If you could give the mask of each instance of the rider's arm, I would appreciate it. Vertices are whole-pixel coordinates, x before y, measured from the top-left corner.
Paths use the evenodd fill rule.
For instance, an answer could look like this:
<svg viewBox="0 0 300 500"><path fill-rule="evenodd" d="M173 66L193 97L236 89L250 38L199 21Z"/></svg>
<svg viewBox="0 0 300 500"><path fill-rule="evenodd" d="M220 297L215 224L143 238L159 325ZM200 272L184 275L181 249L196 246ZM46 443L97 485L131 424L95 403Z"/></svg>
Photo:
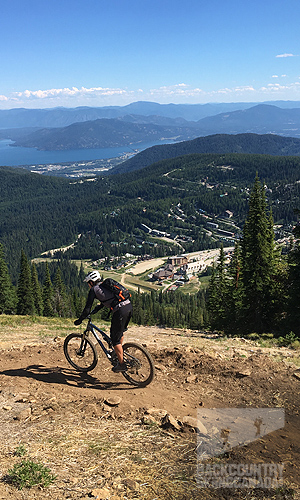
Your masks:
<svg viewBox="0 0 300 500"><path fill-rule="evenodd" d="M94 300L96 297L95 293L93 288L91 288L89 292L85 306L80 316L76 321L75 324L79 325L89 314L91 310Z"/></svg>
<svg viewBox="0 0 300 500"><path fill-rule="evenodd" d="M96 313L104 307L105 306L101 303L97 305L96 305L92 312L92 314L95 314Z"/></svg>

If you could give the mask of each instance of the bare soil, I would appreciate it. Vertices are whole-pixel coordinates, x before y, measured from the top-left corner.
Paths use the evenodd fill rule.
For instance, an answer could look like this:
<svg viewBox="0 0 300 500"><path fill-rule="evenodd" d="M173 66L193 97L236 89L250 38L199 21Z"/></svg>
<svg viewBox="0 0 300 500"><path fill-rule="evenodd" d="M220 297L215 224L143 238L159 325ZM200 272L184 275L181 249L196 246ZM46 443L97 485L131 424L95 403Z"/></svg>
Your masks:
<svg viewBox="0 0 300 500"><path fill-rule="evenodd" d="M220 339L216 336L190 331L131 326L125 340L134 340L146 345L153 357L156 367L156 377L148 387L139 389L130 385L121 374L114 374L105 357L100 353L97 368L88 375L79 374L69 366L63 355L63 337L58 336L41 339L37 336L11 334L0 339L1 359L0 386L0 418L2 439L0 457L0 499L48 499L53 500L97 498L114 500L127 499L153 500L232 499L300 499L300 426L299 407L300 399L299 352L284 348L267 349L245 339ZM198 408L285 408L285 426L245 446L239 446L227 452L222 459L224 463L284 464L284 485L278 489L261 489L199 488L196 481L197 449L197 434L194 428L181 425L186 416L196 418ZM36 487L19 490L10 482L8 471L17 463L29 457L49 467L56 478L52 485L44 489ZM179 426L163 425L163 416L168 412ZM27 450L23 458L15 455L21 444Z"/></svg>

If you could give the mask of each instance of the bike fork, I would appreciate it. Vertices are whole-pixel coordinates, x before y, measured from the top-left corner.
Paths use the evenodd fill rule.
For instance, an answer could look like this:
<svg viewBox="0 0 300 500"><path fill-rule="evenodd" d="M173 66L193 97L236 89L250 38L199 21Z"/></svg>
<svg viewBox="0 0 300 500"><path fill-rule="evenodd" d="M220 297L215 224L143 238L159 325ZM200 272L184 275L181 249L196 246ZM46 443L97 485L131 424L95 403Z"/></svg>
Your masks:
<svg viewBox="0 0 300 500"><path fill-rule="evenodd" d="M87 335L84 333L82 336L82 338L80 346L77 352L77 355L83 357L85 352L87 343L86 338Z"/></svg>

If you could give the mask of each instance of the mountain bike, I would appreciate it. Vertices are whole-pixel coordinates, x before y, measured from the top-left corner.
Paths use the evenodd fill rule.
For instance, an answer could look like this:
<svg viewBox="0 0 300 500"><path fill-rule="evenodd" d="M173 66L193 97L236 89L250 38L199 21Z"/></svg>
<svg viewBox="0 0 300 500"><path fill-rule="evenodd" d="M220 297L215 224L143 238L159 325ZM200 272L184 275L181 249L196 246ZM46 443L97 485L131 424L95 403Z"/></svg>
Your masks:
<svg viewBox="0 0 300 500"><path fill-rule="evenodd" d="M102 349L107 358L114 367L118 363L118 359L114 350L110 337L101 329L91 322L91 316L94 312L93 310L87 318L88 320L87 326L83 333L71 333L65 338L64 345L64 353L67 360L73 368L80 372L88 372L94 369L98 362L98 354L95 345L89 337L92 334ZM123 346L124 361L128 369L124 372L120 372L130 383L138 387L144 387L151 383L154 377L155 370L153 361L151 356L147 349L135 342L127 342ZM104 345L103 341L107 343L108 349ZM102 335L102 341L101 339L98 334Z"/></svg>

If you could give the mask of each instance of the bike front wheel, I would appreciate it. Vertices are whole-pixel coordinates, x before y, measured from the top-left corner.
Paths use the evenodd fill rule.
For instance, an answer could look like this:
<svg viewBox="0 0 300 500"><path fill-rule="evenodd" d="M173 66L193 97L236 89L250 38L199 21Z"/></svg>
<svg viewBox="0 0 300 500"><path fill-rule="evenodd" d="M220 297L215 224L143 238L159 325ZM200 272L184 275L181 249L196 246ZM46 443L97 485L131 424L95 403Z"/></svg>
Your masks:
<svg viewBox="0 0 300 500"><path fill-rule="evenodd" d="M154 363L150 354L144 347L136 343L127 343L123 345L123 349L124 361L128 368L126 372L122 372L122 375L132 384L139 387L144 387L151 383L154 377L155 371Z"/></svg>
<svg viewBox="0 0 300 500"><path fill-rule="evenodd" d="M93 343L87 338L81 334L73 333L67 336L64 342L64 353L67 360L73 368L74 367L77 371L83 372L87 372L92 370L97 366L98 357L96 349Z"/></svg>

